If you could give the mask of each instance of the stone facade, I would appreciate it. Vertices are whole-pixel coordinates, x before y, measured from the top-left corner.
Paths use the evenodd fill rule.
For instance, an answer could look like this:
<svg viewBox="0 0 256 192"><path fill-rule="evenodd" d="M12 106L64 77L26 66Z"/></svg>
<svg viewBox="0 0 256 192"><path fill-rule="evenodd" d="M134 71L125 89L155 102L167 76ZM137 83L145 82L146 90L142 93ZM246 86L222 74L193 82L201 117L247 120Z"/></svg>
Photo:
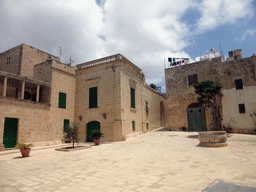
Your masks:
<svg viewBox="0 0 256 192"><path fill-rule="evenodd" d="M76 72L76 97L75 120L81 129L79 129L80 140L86 140L87 134L86 128L89 122L96 121L100 123L102 132L104 133L103 141L120 141L146 132L162 126L164 127L164 119L161 124L160 112L161 114L160 103L161 100L164 106L166 100L164 96L146 85L144 75L140 69L120 54L117 54L109 57L77 65L78 70ZM89 108L89 89L93 87L97 87L98 92L97 98L98 104L97 108ZM131 95L130 90L131 88L135 89L135 108L131 108ZM151 102L152 109L146 117L145 104L146 99ZM162 119L166 118L163 111ZM134 130L132 127L132 122L134 122ZM145 127L148 122L148 128Z"/></svg>
<svg viewBox="0 0 256 192"><path fill-rule="evenodd" d="M236 123L231 123L234 132L254 132L255 126L250 116L251 112L256 111L255 93L256 89L256 58L254 54L251 58L229 58L228 61L222 62L221 57L206 61L202 61L165 69L165 70L167 101L167 116L173 118L168 118L167 122L167 126L174 130L181 130L182 127L188 129L188 113L187 113L189 105L197 102L197 96L194 92L193 86L189 84L189 79L195 75L197 76L197 81L209 80L216 81L214 82L223 86L221 90L222 96L220 99L221 113L223 118L222 125L227 127L232 117ZM207 130L211 130L210 112L206 110L205 114L206 118ZM236 83L242 84L242 87L237 89ZM241 108L245 107L245 112Z"/></svg>
<svg viewBox="0 0 256 192"><path fill-rule="evenodd" d="M89 62L80 64L74 67L68 64L64 64L60 62L59 58L25 44L22 44L7 51L0 54L0 144L4 143L4 137L6 118L17 119L17 126L16 143L20 142L31 143L35 145L48 145L60 143L63 136L63 131L65 122L75 122L79 128L79 141L87 141L87 127L89 122L96 122L100 123L100 128L104 135L103 141L120 141L141 134L159 127L165 127L165 104L166 100L165 96L146 85L144 75L140 69L120 54L115 55ZM89 106L90 88L97 88L97 106L93 108ZM131 88L135 89L135 108L131 108ZM63 98L65 98L64 107L62 102Z"/></svg>

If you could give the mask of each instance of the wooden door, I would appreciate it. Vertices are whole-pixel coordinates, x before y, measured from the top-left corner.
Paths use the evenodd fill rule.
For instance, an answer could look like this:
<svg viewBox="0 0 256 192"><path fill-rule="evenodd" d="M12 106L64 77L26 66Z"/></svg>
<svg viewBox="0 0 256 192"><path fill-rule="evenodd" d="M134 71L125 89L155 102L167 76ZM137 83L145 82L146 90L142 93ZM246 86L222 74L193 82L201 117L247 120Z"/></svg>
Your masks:
<svg viewBox="0 0 256 192"><path fill-rule="evenodd" d="M91 138L92 131L95 130L100 130L100 122L94 121L92 121L88 123L87 126L87 142L93 142L93 138Z"/></svg>
<svg viewBox="0 0 256 192"><path fill-rule="evenodd" d="M14 118L5 118L4 130L3 143L6 149L7 148L14 148L16 144L17 140L17 131L18 119Z"/></svg>
<svg viewBox="0 0 256 192"><path fill-rule="evenodd" d="M205 112L203 108L201 107L198 107L194 108L189 108L187 109L188 119L188 131L206 131L206 125Z"/></svg>

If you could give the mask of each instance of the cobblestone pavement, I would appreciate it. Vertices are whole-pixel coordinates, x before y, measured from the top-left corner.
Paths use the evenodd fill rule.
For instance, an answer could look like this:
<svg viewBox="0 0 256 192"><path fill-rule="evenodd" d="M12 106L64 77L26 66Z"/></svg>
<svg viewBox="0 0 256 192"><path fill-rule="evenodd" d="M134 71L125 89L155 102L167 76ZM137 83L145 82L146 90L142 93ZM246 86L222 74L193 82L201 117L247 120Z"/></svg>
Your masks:
<svg viewBox="0 0 256 192"><path fill-rule="evenodd" d="M53 148L37 150L33 147L29 158L21 158L20 153L16 153L0 155L0 191L24 191L28 192L32 191L41 192L83 191L94 192L102 191L111 192L139 192L194 191L201 191L217 179L227 181L235 182L255 187L256 175L256 135L239 135L235 134L228 139L228 146L221 148L206 148L197 146L199 142L196 137L197 133L161 131L155 131L126 141L100 145L85 149L69 152L57 151Z"/></svg>

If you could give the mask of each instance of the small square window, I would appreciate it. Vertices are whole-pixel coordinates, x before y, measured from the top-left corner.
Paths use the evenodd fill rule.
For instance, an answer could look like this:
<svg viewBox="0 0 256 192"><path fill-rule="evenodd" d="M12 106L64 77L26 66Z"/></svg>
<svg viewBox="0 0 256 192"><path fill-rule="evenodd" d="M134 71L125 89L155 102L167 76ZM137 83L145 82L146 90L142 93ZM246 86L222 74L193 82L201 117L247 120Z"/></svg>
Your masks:
<svg viewBox="0 0 256 192"><path fill-rule="evenodd" d="M188 75L188 82L189 86L193 85L194 83L198 82L198 79L197 74L191 74L193 75Z"/></svg>
<svg viewBox="0 0 256 192"><path fill-rule="evenodd" d="M245 113L245 105L243 104L238 104L239 108L239 113Z"/></svg>
<svg viewBox="0 0 256 192"><path fill-rule="evenodd" d="M135 121L132 121L132 131L135 131Z"/></svg>
<svg viewBox="0 0 256 192"><path fill-rule="evenodd" d="M7 59L6 64L10 64L11 57L7 57Z"/></svg>
<svg viewBox="0 0 256 192"><path fill-rule="evenodd" d="M242 79L236 79L235 82L236 90L243 89L243 83Z"/></svg>

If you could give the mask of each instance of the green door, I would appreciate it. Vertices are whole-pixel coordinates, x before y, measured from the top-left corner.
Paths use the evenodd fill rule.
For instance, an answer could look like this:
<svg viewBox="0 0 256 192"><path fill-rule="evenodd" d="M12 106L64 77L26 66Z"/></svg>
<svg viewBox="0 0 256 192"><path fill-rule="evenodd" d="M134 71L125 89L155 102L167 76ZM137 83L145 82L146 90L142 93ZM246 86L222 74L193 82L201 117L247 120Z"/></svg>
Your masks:
<svg viewBox="0 0 256 192"><path fill-rule="evenodd" d="M198 107L194 108L189 108L187 109L188 119L188 131L206 131L206 127L205 112L203 108L201 107Z"/></svg>
<svg viewBox="0 0 256 192"><path fill-rule="evenodd" d="M4 130L3 143L6 149L7 148L14 148L16 144L17 136L17 129L18 119L14 118L5 118Z"/></svg>
<svg viewBox="0 0 256 192"><path fill-rule="evenodd" d="M92 131L95 130L100 130L100 123L96 121L92 121L88 123L87 126L87 142L93 142L93 138L91 138Z"/></svg>

